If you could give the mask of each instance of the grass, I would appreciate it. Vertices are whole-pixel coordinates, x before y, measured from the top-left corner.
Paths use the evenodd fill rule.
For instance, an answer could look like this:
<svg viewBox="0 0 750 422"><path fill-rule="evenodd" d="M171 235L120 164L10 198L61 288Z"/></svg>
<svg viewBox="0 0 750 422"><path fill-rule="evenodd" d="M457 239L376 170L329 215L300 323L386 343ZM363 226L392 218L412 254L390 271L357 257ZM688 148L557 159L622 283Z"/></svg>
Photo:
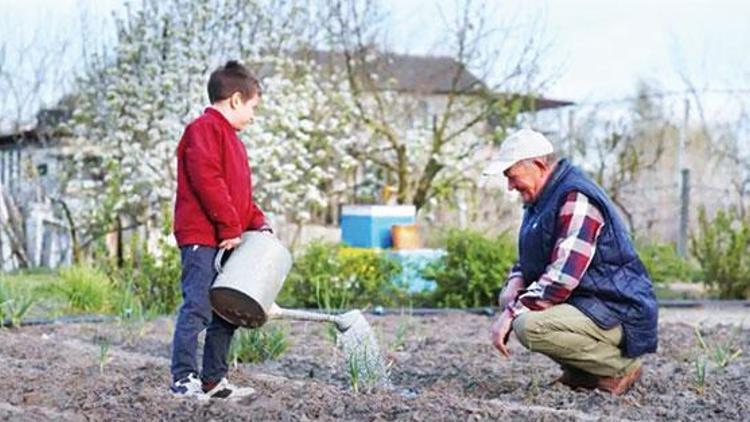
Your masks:
<svg viewBox="0 0 750 422"><path fill-rule="evenodd" d="M99 344L100 347L98 356L99 372L103 373L106 365L110 360L109 354L110 348L110 344L108 340L104 339L100 339Z"/></svg>
<svg viewBox="0 0 750 422"><path fill-rule="evenodd" d="M365 392L371 391L375 387L382 381L381 376L386 374L380 374L376 368L377 364L373 359L378 357L372 355L373 352L367 349L367 347L362 347L351 351L346 358L346 369L349 380L350 387L354 393Z"/></svg>
<svg viewBox="0 0 750 422"><path fill-rule="evenodd" d="M694 331L700 347L705 355L719 368L724 368L741 355L743 351L737 344L737 340L741 330L741 325L737 325L732 329L732 333L726 340L714 342L711 345L707 344L701 333L699 328L695 327Z"/></svg>
<svg viewBox="0 0 750 422"><path fill-rule="evenodd" d="M737 341L741 332L742 324L734 326L729 336L725 339L712 342L707 342L698 326L694 327L694 332L698 346L698 352L693 360L693 387L700 395L705 392L708 369L708 363L711 363L716 369L722 370L742 355L743 351L738 345Z"/></svg>
<svg viewBox="0 0 750 422"><path fill-rule="evenodd" d="M232 362L236 365L239 363L257 363L278 358L289 348L286 331L283 327L275 327L246 330L247 329L239 329L235 334L230 349L229 355Z"/></svg>
<svg viewBox="0 0 750 422"><path fill-rule="evenodd" d="M407 338L413 329L413 308L409 307L408 313L402 308L401 314L398 320L395 334L393 342L391 344L391 349L397 351L401 351L405 349L406 342Z"/></svg>
<svg viewBox="0 0 750 422"><path fill-rule="evenodd" d="M361 381L362 367L363 363L360 356L358 354L354 354L347 358L347 368L349 379L350 385L354 393L358 393L359 391Z"/></svg>
<svg viewBox="0 0 750 422"><path fill-rule="evenodd" d="M36 301L29 292L23 289L14 289L8 286L4 280L0 280L0 327L8 325L13 326L18 326L23 318L29 311Z"/></svg>
<svg viewBox="0 0 750 422"><path fill-rule="evenodd" d="M56 296L62 299L68 311L74 313L109 313L112 309L112 300L116 293L113 284L107 275L95 268L86 266L75 266L62 269L59 273L59 279L49 285L40 287L38 291Z"/></svg>
<svg viewBox="0 0 750 422"><path fill-rule="evenodd" d="M699 394L703 394L705 392L706 376L706 362L705 358L701 354L694 359L693 365L693 371L694 369L693 378L694 388Z"/></svg>

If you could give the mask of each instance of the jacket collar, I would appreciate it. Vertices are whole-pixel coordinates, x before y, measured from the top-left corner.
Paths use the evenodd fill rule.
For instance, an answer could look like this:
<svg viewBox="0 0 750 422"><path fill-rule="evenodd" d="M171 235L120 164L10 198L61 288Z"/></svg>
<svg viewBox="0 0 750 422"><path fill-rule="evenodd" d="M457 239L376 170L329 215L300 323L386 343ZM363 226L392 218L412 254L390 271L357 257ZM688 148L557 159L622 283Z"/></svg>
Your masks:
<svg viewBox="0 0 750 422"><path fill-rule="evenodd" d="M204 111L204 113L221 122L229 128L234 131L235 129L222 113L216 109L212 107L206 107Z"/></svg>

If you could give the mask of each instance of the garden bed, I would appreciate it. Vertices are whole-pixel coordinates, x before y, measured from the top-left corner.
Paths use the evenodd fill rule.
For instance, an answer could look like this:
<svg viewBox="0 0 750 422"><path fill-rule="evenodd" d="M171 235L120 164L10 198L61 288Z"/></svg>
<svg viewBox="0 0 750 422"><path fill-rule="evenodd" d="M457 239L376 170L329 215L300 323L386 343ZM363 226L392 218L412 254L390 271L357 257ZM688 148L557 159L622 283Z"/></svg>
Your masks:
<svg viewBox="0 0 750 422"><path fill-rule="evenodd" d="M0 420L160 420L177 418L187 420L454 420L519 418L525 420L746 420L749 413L750 330L739 327L750 311L744 307L728 309L676 309L661 312L660 353L646 356L644 378L632 391L619 398L596 391L573 391L559 384L547 385L561 373L554 363L542 356L528 352L513 339L511 343L512 360L502 360L488 342L489 317L465 313L452 313L424 316L390 315L368 317L391 364L392 390L353 393L341 354L337 351L327 327L312 323L291 323L283 325L288 331L289 349L277 360L233 367L229 377L237 383L254 385L258 394L235 403L212 402L204 403L173 398L168 391L170 345L173 322L168 317L147 322L43 325L0 330L0 388L4 393L0 401ZM720 368L719 351L728 352L726 366ZM694 324L698 324L705 347L700 344Z"/></svg>

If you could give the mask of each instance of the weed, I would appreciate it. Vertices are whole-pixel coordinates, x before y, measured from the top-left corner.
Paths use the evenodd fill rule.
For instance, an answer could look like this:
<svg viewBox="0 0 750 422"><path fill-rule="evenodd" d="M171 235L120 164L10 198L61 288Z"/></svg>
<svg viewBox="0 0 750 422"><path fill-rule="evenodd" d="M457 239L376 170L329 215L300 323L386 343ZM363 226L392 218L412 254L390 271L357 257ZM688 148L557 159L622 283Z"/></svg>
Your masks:
<svg viewBox="0 0 750 422"><path fill-rule="evenodd" d="M326 337L334 344L336 344L338 338L339 332L335 324L327 324L325 325L325 329Z"/></svg>
<svg viewBox="0 0 750 422"><path fill-rule="evenodd" d="M693 362L694 370L693 378L694 384L694 388L699 394L703 394L705 390L706 372L706 361L703 356L697 356Z"/></svg>
<svg viewBox="0 0 750 422"><path fill-rule="evenodd" d="M7 325L13 326L17 326L20 324L21 320L35 302L36 301L27 294L18 292L14 292L3 283L0 283L0 327Z"/></svg>
<svg viewBox="0 0 750 422"><path fill-rule="evenodd" d="M235 364L240 363L257 363L278 358L287 350L289 343L286 337L286 331L280 327L275 327L268 329L264 328L248 330L239 330L235 335L230 348L230 358Z"/></svg>
<svg viewBox="0 0 750 422"><path fill-rule="evenodd" d="M694 331L700 347L709 357L717 367L724 368L741 355L743 351L736 345L736 341L739 335L742 326L735 326L732 333L726 341L722 342L717 342L709 346L705 341L698 327L695 327Z"/></svg>
<svg viewBox="0 0 750 422"><path fill-rule="evenodd" d="M372 391L373 388L383 381L383 375L378 370L376 360L379 356L363 345L345 352L346 356L346 365L350 386L355 393Z"/></svg>
<svg viewBox="0 0 750 422"><path fill-rule="evenodd" d="M99 340L99 357L98 355L99 370L100 374L104 372L104 368L110 360L109 354L110 346L109 340L104 339Z"/></svg>
<svg viewBox="0 0 750 422"><path fill-rule="evenodd" d="M348 357L347 362L347 366L349 379L351 388L353 392L358 394L361 380L360 379L362 368L360 359L355 354Z"/></svg>
<svg viewBox="0 0 750 422"><path fill-rule="evenodd" d="M407 336L412 330L413 326L412 321L413 309L410 307L407 315L402 307L401 315L398 321L396 329L395 337L391 345L391 349L398 351L404 350Z"/></svg>
<svg viewBox="0 0 750 422"><path fill-rule="evenodd" d="M107 275L100 271L94 268L86 266L74 266L62 270L60 273L60 279L54 284L43 289L63 297L66 301L69 309L75 312L107 312L111 309L110 299L114 294L114 289Z"/></svg>

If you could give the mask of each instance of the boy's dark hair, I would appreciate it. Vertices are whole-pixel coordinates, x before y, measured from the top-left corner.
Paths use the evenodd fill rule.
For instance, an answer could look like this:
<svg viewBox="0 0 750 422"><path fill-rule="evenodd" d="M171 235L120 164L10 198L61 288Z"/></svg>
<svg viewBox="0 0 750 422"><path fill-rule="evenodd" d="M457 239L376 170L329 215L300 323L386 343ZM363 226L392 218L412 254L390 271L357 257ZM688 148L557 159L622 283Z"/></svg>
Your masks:
<svg viewBox="0 0 750 422"><path fill-rule="evenodd" d="M230 60L224 65L219 67L211 73L207 87L209 99L212 104L230 97L236 92L240 92L243 101L247 101L257 95L261 96L261 88L258 79L243 65L235 60Z"/></svg>

